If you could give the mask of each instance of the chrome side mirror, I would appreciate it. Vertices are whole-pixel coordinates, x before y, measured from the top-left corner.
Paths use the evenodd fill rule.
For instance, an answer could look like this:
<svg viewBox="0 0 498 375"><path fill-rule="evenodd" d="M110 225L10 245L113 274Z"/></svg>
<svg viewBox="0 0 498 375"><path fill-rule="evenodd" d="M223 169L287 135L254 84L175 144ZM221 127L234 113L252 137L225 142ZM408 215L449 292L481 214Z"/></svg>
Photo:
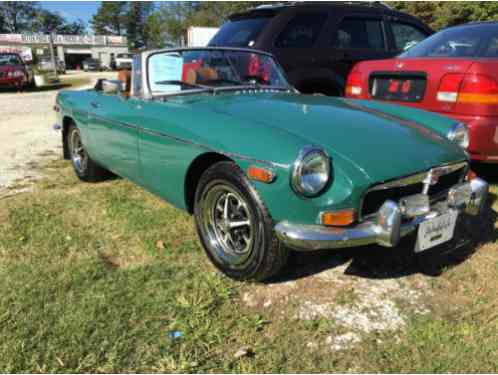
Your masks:
<svg viewBox="0 0 498 375"><path fill-rule="evenodd" d="M122 81L118 80L103 80L102 83L102 91L107 94L118 94L124 91L124 85Z"/></svg>

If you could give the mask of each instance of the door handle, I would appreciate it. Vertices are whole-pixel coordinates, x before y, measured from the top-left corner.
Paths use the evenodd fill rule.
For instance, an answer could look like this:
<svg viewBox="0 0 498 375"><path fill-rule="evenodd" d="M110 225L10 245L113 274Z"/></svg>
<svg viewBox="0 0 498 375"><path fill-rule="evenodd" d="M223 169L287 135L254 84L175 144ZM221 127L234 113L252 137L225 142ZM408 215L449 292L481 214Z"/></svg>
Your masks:
<svg viewBox="0 0 498 375"><path fill-rule="evenodd" d="M90 102L90 105L94 108L99 108L100 106L101 105L97 102Z"/></svg>

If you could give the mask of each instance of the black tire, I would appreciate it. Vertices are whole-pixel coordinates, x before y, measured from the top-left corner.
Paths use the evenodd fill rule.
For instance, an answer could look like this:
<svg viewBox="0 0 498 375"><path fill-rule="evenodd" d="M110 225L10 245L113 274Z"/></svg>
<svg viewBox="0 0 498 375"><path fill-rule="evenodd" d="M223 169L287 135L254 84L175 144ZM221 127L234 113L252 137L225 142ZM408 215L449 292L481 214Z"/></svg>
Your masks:
<svg viewBox="0 0 498 375"><path fill-rule="evenodd" d="M205 171L201 177L196 190L194 208L194 213L197 232L204 249L211 262L222 272L231 278L239 280L247 280L262 281L278 273L287 261L289 250L280 244L274 232L272 219L266 207L255 189L238 166L234 162L224 161L215 164ZM230 229L232 224L239 224L247 221L250 223ZM220 205L224 207L220 213ZM227 215L227 207L231 208ZM217 218L218 214L224 218Z"/></svg>
<svg viewBox="0 0 498 375"><path fill-rule="evenodd" d="M71 124L68 129L67 134L65 138L66 146L69 151L69 155L76 175L82 180L88 182L98 182L107 179L111 175L110 172L103 168L91 159L86 150L81 140L80 130L73 124Z"/></svg>

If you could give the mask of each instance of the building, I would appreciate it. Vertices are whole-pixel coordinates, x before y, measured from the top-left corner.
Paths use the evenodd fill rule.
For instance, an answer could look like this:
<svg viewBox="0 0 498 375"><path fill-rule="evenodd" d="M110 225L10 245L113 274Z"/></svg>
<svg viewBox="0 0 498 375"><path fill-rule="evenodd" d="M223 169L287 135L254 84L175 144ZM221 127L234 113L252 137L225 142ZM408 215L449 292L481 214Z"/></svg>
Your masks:
<svg viewBox="0 0 498 375"><path fill-rule="evenodd" d="M59 60L64 61L68 69L73 69L81 66L82 61L87 58L91 57L99 59L104 66L109 66L112 58L119 54L128 52L127 38L120 36L90 35L54 35L53 38L54 51ZM50 56L49 44L50 40L50 35L34 34L0 34L0 51L19 52L26 61L32 61L35 57L43 57Z"/></svg>
<svg viewBox="0 0 498 375"><path fill-rule="evenodd" d="M193 26L188 28L187 33L187 47L198 47L207 46L212 37L216 34L219 28L211 27L195 27Z"/></svg>

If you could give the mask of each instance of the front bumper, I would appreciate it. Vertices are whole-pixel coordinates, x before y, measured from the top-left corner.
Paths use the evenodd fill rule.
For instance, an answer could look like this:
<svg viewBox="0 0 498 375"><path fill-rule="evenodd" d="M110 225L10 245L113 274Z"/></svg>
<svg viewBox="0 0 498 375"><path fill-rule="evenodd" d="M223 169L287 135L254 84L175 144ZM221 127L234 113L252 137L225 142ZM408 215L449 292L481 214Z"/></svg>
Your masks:
<svg viewBox="0 0 498 375"><path fill-rule="evenodd" d="M488 184L481 179L476 178L469 182L472 192L470 200L462 206L452 208L446 200L433 205L429 213L404 221L399 205L393 201L389 200L381 207L374 218L365 221L353 227L344 228L336 227L328 227L320 225L307 225L293 224L285 221L277 223L275 229L277 236L283 244L293 249L303 251L353 247L371 244L377 244L387 247L395 247L401 238L415 231L421 223L451 210L455 210L474 216L481 215L485 204L488 192Z"/></svg>

